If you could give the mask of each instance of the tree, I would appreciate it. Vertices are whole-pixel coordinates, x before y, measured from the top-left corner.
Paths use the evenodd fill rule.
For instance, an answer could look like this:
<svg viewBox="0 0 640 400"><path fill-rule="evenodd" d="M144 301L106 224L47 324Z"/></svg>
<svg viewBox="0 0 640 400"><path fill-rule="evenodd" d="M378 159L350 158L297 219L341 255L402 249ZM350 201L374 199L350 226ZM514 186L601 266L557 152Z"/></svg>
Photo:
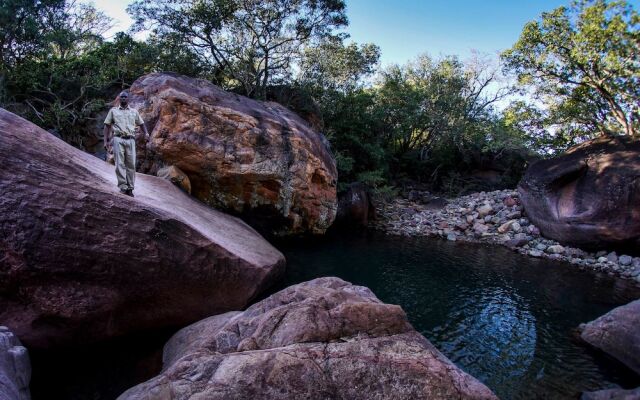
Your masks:
<svg viewBox="0 0 640 400"><path fill-rule="evenodd" d="M9 71L30 57L42 51L47 45L46 37L52 30L50 22L52 15L64 8L65 0L3 0L0 4L0 105L8 102L7 84Z"/></svg>
<svg viewBox="0 0 640 400"><path fill-rule="evenodd" d="M134 29L139 30L151 28L158 37L171 33L208 62L212 70L218 70L223 79L219 83L228 86L240 86L246 95L264 99L268 84L289 78L291 67L303 46L331 35L334 29L347 25L343 0L159 0L137 0L127 8L135 21Z"/></svg>
<svg viewBox="0 0 640 400"><path fill-rule="evenodd" d="M376 70L380 56L380 49L376 44L368 43L359 45L353 42L345 46L341 37L332 37L315 46L310 46L304 49L296 81L303 86L312 87L315 92L332 91L339 91L344 93L358 89L364 83L364 79L371 76Z"/></svg>
<svg viewBox="0 0 640 400"><path fill-rule="evenodd" d="M52 16L49 23L51 31L46 38L48 46L49 54L62 59L69 57L78 56L86 52L97 48L103 41L103 35L114 26L113 19L97 9L92 5L71 0L66 2L62 8L57 11L56 15Z"/></svg>
<svg viewBox="0 0 640 400"><path fill-rule="evenodd" d="M388 145L398 157L412 150L420 150L423 156L429 153L437 141L448 140L460 148L464 147L464 137L470 125L487 118L492 113L492 106L513 91L506 85L490 91L491 86L499 83L499 67L490 65L486 59L476 56L464 63L452 56L435 60L425 54L404 66L393 66L382 73L377 95L379 106L383 108L385 117L385 135Z"/></svg>
<svg viewBox="0 0 640 400"><path fill-rule="evenodd" d="M590 130L606 134L621 131L629 136L638 134L640 125L640 17L626 1L580 0L573 2L570 7L561 7L543 14L540 20L530 22L525 26L517 43L502 55L508 69L515 72L523 85L532 86L537 97L548 105L550 116L556 117L554 122L573 125L573 129L565 130L573 135L583 135Z"/></svg>
<svg viewBox="0 0 640 400"><path fill-rule="evenodd" d="M23 60L41 51L47 44L46 38L53 28L51 21L53 16L64 8L65 0L3 0L0 4L0 59L3 69L14 66Z"/></svg>

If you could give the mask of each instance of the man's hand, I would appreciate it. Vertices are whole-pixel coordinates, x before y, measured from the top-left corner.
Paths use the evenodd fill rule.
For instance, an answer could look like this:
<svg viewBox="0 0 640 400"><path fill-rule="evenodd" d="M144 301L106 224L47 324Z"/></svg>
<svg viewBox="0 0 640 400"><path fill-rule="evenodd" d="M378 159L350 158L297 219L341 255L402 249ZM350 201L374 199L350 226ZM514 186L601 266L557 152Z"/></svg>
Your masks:
<svg viewBox="0 0 640 400"><path fill-rule="evenodd" d="M150 136L145 124L143 123L141 126L142 131L144 132L145 138L148 142L150 138Z"/></svg>
<svg viewBox="0 0 640 400"><path fill-rule="evenodd" d="M110 139L104 143L104 147L105 149L108 153L112 153L112 140Z"/></svg>

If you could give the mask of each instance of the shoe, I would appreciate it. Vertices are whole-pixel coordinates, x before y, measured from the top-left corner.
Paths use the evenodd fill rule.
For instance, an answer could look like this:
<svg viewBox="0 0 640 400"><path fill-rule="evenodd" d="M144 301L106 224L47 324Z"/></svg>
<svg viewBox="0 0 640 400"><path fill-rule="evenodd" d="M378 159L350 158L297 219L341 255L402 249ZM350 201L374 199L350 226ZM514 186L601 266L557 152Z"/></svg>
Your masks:
<svg viewBox="0 0 640 400"><path fill-rule="evenodd" d="M125 193L127 195L131 197L134 197L133 190L134 189L127 189Z"/></svg>

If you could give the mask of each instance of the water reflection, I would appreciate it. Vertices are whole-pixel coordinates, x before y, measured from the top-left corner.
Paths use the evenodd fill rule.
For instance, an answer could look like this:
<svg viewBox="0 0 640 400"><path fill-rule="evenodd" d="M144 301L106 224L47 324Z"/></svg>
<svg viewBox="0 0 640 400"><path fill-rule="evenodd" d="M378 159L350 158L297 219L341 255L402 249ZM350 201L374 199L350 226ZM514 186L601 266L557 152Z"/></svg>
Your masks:
<svg viewBox="0 0 640 400"><path fill-rule="evenodd" d="M474 293L467 293L457 299L461 307L448 316L444 324L431 329L427 334L438 336L439 348L446 354L455 354L460 356L454 362L465 366L467 371L492 387L500 387L514 379L520 379L527 374L534 358L536 347L536 330L535 317L529 312L523 299L503 288L483 288ZM491 372L499 368L503 373L497 375Z"/></svg>
<svg viewBox="0 0 640 400"><path fill-rule="evenodd" d="M523 257L506 249L447 242L422 238L411 239L388 237L380 235L366 235L362 237L336 237L314 243L279 244L288 261L287 279L280 287L321 276L337 276L354 283L370 287L382 301L402 305L414 326L455 363L484 382L503 399L532 398L575 398L581 391L620 386L627 387L640 386L640 379L624 367L572 341L573 329L582 322L594 319L616 306L640 297L640 291L620 281L579 271L567 265Z"/></svg>

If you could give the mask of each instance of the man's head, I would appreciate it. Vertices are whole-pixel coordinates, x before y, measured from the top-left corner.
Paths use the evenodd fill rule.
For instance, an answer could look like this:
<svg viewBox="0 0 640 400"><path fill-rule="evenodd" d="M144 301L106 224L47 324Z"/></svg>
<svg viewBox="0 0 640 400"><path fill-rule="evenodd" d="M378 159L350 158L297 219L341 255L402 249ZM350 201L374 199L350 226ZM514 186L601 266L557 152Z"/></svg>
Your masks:
<svg viewBox="0 0 640 400"><path fill-rule="evenodd" d="M129 95L127 91L122 91L119 95L120 104L122 107L126 107L128 105L128 101Z"/></svg>

